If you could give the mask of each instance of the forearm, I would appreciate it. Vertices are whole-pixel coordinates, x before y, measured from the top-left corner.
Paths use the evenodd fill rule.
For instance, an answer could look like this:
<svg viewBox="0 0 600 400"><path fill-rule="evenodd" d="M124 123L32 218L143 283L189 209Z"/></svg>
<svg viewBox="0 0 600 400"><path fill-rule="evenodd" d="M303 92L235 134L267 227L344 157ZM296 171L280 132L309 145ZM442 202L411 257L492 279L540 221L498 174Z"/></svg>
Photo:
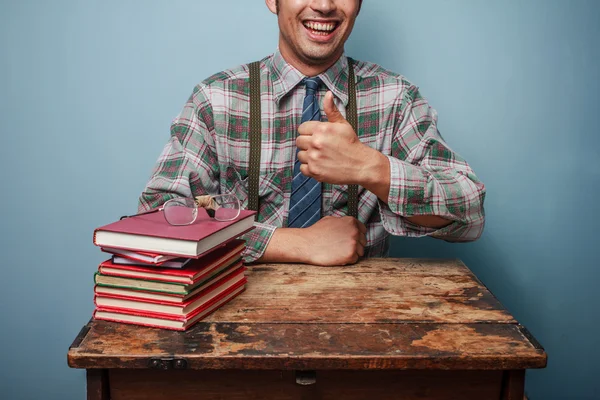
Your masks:
<svg viewBox="0 0 600 400"><path fill-rule="evenodd" d="M360 185L374 194L384 203L388 203L390 187L390 163L388 158L376 150L368 148L371 151L369 156L365 158L365 165L361 169L362 173L358 180ZM436 215L422 215L418 216L410 216L404 217L412 223L421 226L438 229L449 225L452 221Z"/></svg>
<svg viewBox="0 0 600 400"><path fill-rule="evenodd" d="M364 249L367 243L366 236L366 227L356 219L348 216L342 217L325 216L308 228L277 228L273 233L264 251L258 260L260 262L278 262L301 263L325 266L354 264L364 253Z"/></svg>
<svg viewBox="0 0 600 400"><path fill-rule="evenodd" d="M308 263L309 259L306 250L308 246L303 234L304 229L296 228L277 228L273 233L267 246L262 255L257 261L262 263L275 262L283 262L292 263L297 262L304 263Z"/></svg>

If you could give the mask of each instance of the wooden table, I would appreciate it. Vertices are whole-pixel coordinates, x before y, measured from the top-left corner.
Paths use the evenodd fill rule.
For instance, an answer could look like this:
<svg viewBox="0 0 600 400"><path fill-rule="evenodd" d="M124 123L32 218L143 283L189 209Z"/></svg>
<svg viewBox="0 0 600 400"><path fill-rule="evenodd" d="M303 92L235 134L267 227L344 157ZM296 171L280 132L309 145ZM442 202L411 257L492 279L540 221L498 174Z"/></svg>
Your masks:
<svg viewBox="0 0 600 400"><path fill-rule="evenodd" d="M354 266L328 268L302 265L265 264L248 267L248 287L242 295L185 333L91 320L75 339L68 352L68 366L87 369L88 399L319 399L522 399L526 369L546 367L547 357L544 350L461 261L432 259L368 259Z"/></svg>

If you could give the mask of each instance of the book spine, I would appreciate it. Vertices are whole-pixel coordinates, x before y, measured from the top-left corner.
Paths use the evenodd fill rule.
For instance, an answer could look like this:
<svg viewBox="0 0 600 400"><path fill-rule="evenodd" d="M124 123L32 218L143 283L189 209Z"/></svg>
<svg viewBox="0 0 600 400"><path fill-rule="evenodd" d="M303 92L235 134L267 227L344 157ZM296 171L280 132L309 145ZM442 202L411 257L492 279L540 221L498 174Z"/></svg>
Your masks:
<svg viewBox="0 0 600 400"><path fill-rule="evenodd" d="M97 320L102 320L110 322L123 323L132 325L143 326L153 328L157 328L170 330L181 331L185 331L187 327L181 326L183 327L173 327L147 323L141 322L133 322L120 320L116 318L104 317L99 317L96 315L97 311L104 311L102 310L95 310L93 314L93 318Z"/></svg>
<svg viewBox="0 0 600 400"><path fill-rule="evenodd" d="M121 287L99 284L94 286L94 294L101 296L111 296L111 294L103 292L96 288L108 288L127 291L134 294L130 295L122 295L129 297L133 300L144 299L144 297L136 297L137 293L157 294L163 296L169 297L175 300L171 301L165 301L169 303L176 304L182 304L184 296L186 295L168 292L147 290L143 289L134 289L127 287Z"/></svg>
<svg viewBox="0 0 600 400"><path fill-rule="evenodd" d="M173 288L180 289L175 291L173 290L149 289L144 289L126 285L122 284L106 283L97 283L98 286L109 287L121 289L134 290L138 290L145 291L153 293L166 294L170 294L176 296L185 296L187 292L186 285L181 285L169 283L164 283L165 285L169 285Z"/></svg>
<svg viewBox="0 0 600 400"><path fill-rule="evenodd" d="M121 278L149 281L161 283L170 284L189 285L194 282L190 279L185 279L179 276L165 274L164 277L149 277L142 275L147 272L143 271L141 275L139 271L131 269L110 267L114 269L124 271L128 271L129 273L114 271L105 270L105 266L100 266L100 272L105 276L111 276ZM155 274L159 274L158 270Z"/></svg>

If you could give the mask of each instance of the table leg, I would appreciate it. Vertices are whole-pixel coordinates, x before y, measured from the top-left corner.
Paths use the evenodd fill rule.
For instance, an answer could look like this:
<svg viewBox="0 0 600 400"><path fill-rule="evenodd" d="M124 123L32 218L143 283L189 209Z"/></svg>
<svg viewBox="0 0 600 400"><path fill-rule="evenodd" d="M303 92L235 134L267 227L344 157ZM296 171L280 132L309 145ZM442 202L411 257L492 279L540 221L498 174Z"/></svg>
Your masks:
<svg viewBox="0 0 600 400"><path fill-rule="evenodd" d="M108 370L104 369L86 369L87 381L87 400L110 400L110 395L108 375Z"/></svg>
<svg viewBox="0 0 600 400"><path fill-rule="evenodd" d="M509 371L505 371L503 376L501 400L523 400L524 398L525 370L511 370Z"/></svg>

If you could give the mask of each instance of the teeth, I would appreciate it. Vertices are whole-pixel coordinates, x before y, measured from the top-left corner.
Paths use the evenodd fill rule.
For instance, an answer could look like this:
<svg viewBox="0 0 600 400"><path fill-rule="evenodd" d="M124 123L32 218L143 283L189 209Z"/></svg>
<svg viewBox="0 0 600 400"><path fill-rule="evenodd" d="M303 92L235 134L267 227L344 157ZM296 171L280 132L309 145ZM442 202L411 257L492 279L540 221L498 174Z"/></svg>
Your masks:
<svg viewBox="0 0 600 400"><path fill-rule="evenodd" d="M336 25L335 23L321 23L311 22L307 22L303 24L308 28L313 29L311 30L323 31L328 32L333 31Z"/></svg>

